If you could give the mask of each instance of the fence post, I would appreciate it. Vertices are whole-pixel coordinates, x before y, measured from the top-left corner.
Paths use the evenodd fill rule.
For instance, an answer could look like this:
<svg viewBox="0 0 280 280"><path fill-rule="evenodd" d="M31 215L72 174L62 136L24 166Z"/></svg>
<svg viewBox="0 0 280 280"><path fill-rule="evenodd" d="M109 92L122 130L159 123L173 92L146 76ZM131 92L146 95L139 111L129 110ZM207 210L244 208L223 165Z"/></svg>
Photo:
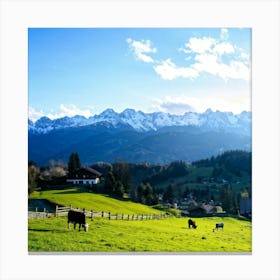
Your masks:
<svg viewBox="0 0 280 280"><path fill-rule="evenodd" d="M101 215L102 219L104 216L104 212L102 210Z"/></svg>
<svg viewBox="0 0 280 280"><path fill-rule="evenodd" d="M144 218L144 214L142 214L142 221Z"/></svg>
<svg viewBox="0 0 280 280"><path fill-rule="evenodd" d="M134 220L134 213L132 216L132 220Z"/></svg>
<svg viewBox="0 0 280 280"><path fill-rule="evenodd" d="M91 210L91 220L93 220L93 210Z"/></svg>
<svg viewBox="0 0 280 280"><path fill-rule="evenodd" d="M111 213L109 211L108 215L109 221L111 218Z"/></svg>
<svg viewBox="0 0 280 280"><path fill-rule="evenodd" d="M72 204L70 204L70 211L72 208Z"/></svg>
<svg viewBox="0 0 280 280"><path fill-rule="evenodd" d="M116 221L118 218L118 214L116 214Z"/></svg>
<svg viewBox="0 0 280 280"><path fill-rule="evenodd" d="M129 221L129 216L131 215L128 215L128 219Z"/></svg>
<svg viewBox="0 0 280 280"><path fill-rule="evenodd" d="M57 217L58 213L58 205L56 205L55 217Z"/></svg>
<svg viewBox="0 0 280 280"><path fill-rule="evenodd" d="M46 208L43 209L44 215L43 213L43 218L45 218L45 216Z"/></svg>
<svg viewBox="0 0 280 280"><path fill-rule="evenodd" d="M124 214L122 214L122 221L124 218Z"/></svg>

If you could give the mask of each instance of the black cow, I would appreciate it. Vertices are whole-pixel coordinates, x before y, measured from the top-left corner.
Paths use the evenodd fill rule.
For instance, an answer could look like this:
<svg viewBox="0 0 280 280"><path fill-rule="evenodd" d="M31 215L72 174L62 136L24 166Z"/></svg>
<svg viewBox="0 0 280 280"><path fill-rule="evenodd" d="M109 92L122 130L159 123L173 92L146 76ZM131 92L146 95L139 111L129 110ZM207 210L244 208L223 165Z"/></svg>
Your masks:
<svg viewBox="0 0 280 280"><path fill-rule="evenodd" d="M223 229L224 227L224 223L216 223L216 225L214 229L213 230L213 231L218 229L221 228Z"/></svg>
<svg viewBox="0 0 280 280"><path fill-rule="evenodd" d="M76 211L70 210L68 213L68 229L70 229L70 223L73 223L74 225L74 230L76 227L77 222L79 225L79 232L82 225L82 228L83 226L85 232L89 231L88 230L88 226L89 226L86 222L86 218L84 213Z"/></svg>
<svg viewBox="0 0 280 280"><path fill-rule="evenodd" d="M188 221L188 227L191 228L191 227L195 229L197 228L197 226L195 222L196 221L194 221L190 219Z"/></svg>

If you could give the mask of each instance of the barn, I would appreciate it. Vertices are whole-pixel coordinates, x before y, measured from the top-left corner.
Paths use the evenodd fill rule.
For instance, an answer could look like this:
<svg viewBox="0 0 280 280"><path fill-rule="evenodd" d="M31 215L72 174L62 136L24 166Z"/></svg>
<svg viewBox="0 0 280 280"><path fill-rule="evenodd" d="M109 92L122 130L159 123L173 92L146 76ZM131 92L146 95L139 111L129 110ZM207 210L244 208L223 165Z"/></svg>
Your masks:
<svg viewBox="0 0 280 280"><path fill-rule="evenodd" d="M76 185L92 185L100 183L100 180L103 174L94 169L89 167L82 167L78 169L77 169L71 177L67 179L67 182Z"/></svg>

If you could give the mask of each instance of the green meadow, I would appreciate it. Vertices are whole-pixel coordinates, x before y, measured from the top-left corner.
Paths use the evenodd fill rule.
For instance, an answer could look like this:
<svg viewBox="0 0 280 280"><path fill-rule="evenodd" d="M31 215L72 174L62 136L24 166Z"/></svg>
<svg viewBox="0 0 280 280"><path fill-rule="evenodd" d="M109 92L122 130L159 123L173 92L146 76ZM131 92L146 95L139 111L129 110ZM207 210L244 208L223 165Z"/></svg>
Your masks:
<svg viewBox="0 0 280 280"><path fill-rule="evenodd" d="M97 218L92 221L88 218L88 222L90 226L88 232L80 231L71 224L70 231L67 227L67 217L54 217L43 219L29 219L28 232L28 248L30 252L251 252L251 223L247 221L233 218L221 218L217 217L205 218L195 218L198 229L189 229L187 226L187 218L178 218L172 217L160 220L126 221ZM216 222L222 222L225 226L224 230L220 229L213 232L213 228Z"/></svg>
<svg viewBox="0 0 280 280"><path fill-rule="evenodd" d="M82 209L93 210L97 212L108 212L122 214L159 214L163 212L152 208L142 204L133 202L128 200L121 200L110 197L105 195L85 192L76 188L71 189L61 190L53 190L38 192L34 192L30 197L30 199L46 199L51 202L55 204L66 206L72 205L73 208L78 208Z"/></svg>
<svg viewBox="0 0 280 280"><path fill-rule="evenodd" d="M67 217L53 217L42 219L38 218L28 219L28 248L29 252L164 252L251 252L252 234L251 222L246 220L230 217L212 217L194 218L198 227L197 229L189 229L187 225L188 218L180 218L170 217L158 220L110 220L107 218L86 218L89 225L89 231L86 232L73 229L73 223L68 231ZM136 214L155 214L163 212L141 204L119 200L99 194L81 192L75 188L70 190L61 190L38 192L33 194L30 198L37 199L47 199L52 202L62 205L67 205L72 204L73 207L92 209L96 211L109 211L113 213ZM212 230L218 222L224 222L224 230L220 229L215 231Z"/></svg>

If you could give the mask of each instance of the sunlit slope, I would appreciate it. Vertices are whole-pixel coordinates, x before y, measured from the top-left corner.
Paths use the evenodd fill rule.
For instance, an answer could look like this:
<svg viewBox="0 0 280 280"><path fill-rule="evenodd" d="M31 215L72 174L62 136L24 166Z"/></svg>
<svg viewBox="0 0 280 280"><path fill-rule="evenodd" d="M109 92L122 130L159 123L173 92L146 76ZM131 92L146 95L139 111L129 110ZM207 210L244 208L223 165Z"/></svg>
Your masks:
<svg viewBox="0 0 280 280"><path fill-rule="evenodd" d="M28 229L28 247L30 252L251 252L252 246L251 222L227 217L223 218L217 217L195 219L198 229L188 229L187 224L188 218L176 218L172 217L159 220L127 221L96 218L92 221L88 218L89 228L89 232L74 230L72 225L68 231L66 217L54 217L47 219L29 219ZM216 222L224 222L224 230L213 231Z"/></svg>
<svg viewBox="0 0 280 280"><path fill-rule="evenodd" d="M87 210L91 210L99 212L110 212L113 214L117 213L120 214L159 214L163 212L152 208L148 206L142 204L129 201L121 200L116 199L105 195L85 192L82 192L75 188L71 189L63 190L51 190L33 193L30 197L30 199L46 199L54 203L59 205L68 206L71 204L73 208L84 208Z"/></svg>

